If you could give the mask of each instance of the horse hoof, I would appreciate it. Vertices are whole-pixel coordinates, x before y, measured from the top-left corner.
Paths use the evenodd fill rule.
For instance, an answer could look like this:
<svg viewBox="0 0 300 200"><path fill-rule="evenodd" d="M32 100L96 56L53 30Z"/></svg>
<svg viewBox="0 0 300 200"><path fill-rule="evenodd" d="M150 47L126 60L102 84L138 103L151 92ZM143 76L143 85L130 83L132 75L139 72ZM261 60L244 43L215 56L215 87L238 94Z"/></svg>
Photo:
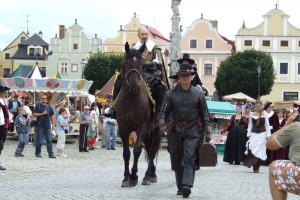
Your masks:
<svg viewBox="0 0 300 200"><path fill-rule="evenodd" d="M157 182L157 177L150 177L150 182L153 183Z"/></svg>
<svg viewBox="0 0 300 200"><path fill-rule="evenodd" d="M138 179L134 180L129 180L129 187L133 187L137 185L138 181Z"/></svg>
<svg viewBox="0 0 300 200"><path fill-rule="evenodd" d="M150 185L151 184L150 180L146 179L145 178L142 182L142 185Z"/></svg>
<svg viewBox="0 0 300 200"><path fill-rule="evenodd" d="M121 187L129 187L129 181L123 181Z"/></svg>

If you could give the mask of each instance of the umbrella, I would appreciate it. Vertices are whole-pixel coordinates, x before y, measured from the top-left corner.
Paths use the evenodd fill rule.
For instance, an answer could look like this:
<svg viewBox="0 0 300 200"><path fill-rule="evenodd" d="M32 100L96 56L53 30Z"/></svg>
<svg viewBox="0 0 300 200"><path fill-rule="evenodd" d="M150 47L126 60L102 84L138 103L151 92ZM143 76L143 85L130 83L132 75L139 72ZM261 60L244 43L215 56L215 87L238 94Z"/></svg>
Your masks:
<svg viewBox="0 0 300 200"><path fill-rule="evenodd" d="M257 101L256 100L240 92L233 94L224 96L223 99L226 100L243 100L253 102Z"/></svg>

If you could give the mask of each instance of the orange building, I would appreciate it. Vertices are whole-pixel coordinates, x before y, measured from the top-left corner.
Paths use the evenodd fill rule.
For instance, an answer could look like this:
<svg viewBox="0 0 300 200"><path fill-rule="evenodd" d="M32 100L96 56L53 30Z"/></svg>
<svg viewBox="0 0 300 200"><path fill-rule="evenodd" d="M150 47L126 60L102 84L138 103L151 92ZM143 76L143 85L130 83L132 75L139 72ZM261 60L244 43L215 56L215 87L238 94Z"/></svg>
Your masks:
<svg viewBox="0 0 300 200"><path fill-rule="evenodd" d="M203 84L203 89L207 91L209 96L212 96L215 90L214 83L216 76L217 71L220 64L223 61L234 53L235 53L235 47L234 42L229 40L223 36L219 34L217 30L218 26L218 21L213 21L207 20L202 17L194 21L191 26L187 28L186 32L183 36L181 40L181 54L186 53L190 54L190 58L195 60L195 64L200 78Z"/></svg>

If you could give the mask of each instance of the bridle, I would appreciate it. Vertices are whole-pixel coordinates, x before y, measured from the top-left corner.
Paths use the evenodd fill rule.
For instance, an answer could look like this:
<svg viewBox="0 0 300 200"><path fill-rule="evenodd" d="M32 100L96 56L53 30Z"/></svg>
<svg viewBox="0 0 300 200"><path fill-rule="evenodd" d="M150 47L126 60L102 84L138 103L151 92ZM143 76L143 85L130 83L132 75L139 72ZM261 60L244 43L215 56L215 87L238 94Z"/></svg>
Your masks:
<svg viewBox="0 0 300 200"><path fill-rule="evenodd" d="M142 76L140 72L136 69L130 69L126 72L125 77L125 81L128 86L129 84L129 82L128 77L130 73L135 72L138 74L138 80L139 78L138 86L139 88L142 78ZM133 58L135 64L136 61L136 57Z"/></svg>
<svg viewBox="0 0 300 200"><path fill-rule="evenodd" d="M140 72L136 69L130 69L130 71L129 69L125 75L125 81L128 86L129 84L129 82L128 77L131 72L136 72L138 75L139 80L138 85L139 86L141 82L142 78L142 76Z"/></svg>

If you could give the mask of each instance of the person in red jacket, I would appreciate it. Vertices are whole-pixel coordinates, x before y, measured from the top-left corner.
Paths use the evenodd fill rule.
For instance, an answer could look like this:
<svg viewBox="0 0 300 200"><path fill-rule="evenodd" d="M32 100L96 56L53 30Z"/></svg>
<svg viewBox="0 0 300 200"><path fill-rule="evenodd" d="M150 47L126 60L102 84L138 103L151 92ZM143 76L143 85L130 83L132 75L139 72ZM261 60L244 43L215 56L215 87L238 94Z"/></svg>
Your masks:
<svg viewBox="0 0 300 200"><path fill-rule="evenodd" d="M9 122L9 116L8 107L4 100L4 99L6 95L6 91L9 91L10 89L6 87L0 86L0 170L7 170L1 164L1 155L4 145L6 138L7 130L8 130L10 125Z"/></svg>

